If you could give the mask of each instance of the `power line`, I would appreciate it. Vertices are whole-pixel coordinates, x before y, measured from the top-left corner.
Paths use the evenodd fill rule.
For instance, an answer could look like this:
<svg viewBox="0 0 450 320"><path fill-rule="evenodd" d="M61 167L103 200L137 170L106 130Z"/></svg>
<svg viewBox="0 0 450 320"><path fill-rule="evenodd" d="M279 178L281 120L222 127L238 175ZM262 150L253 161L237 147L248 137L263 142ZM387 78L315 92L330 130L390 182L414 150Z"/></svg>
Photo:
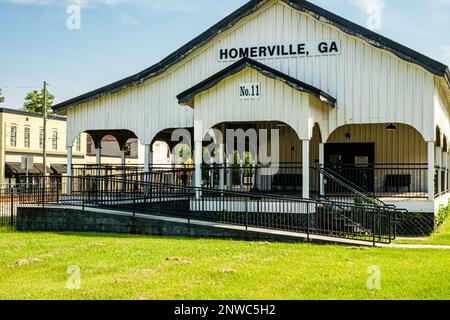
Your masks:
<svg viewBox="0 0 450 320"><path fill-rule="evenodd" d="M0 88L5 89L40 89L40 87L32 86L0 86Z"/></svg>
<svg viewBox="0 0 450 320"><path fill-rule="evenodd" d="M73 94L79 94L79 92L75 92L71 90L65 88L52 84L48 83L48 86L51 86L61 90L63 90Z"/></svg>

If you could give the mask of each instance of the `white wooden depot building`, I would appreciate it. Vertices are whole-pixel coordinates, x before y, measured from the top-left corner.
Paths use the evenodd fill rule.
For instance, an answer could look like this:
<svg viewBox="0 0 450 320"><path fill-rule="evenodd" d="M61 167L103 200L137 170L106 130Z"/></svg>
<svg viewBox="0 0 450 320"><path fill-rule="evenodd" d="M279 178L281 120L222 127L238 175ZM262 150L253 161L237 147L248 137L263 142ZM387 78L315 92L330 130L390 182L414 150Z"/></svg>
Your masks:
<svg viewBox="0 0 450 320"><path fill-rule="evenodd" d="M231 128L280 129L279 164L289 169L292 164L300 168L296 173L285 171L285 177L290 175L289 191L310 198L321 190L332 192L332 186L312 173L312 168L321 165L335 169L345 178L386 201L413 211L434 212L439 204L446 204L449 190L450 74L447 66L303 0L252 0L161 61L137 74L59 104L54 109L59 113L67 115L67 142L70 168L73 142L82 132L92 134L97 147L103 136L114 134L120 143L136 136L146 148L144 170L150 170L152 162L152 145L156 140L169 142L172 131L183 128L193 133L196 186L202 185L201 158L203 141L208 129L215 128L223 131ZM280 175L265 183L274 184L274 180L284 181ZM99 147L97 164L101 164L101 151ZM272 189L283 190L282 185Z"/></svg>

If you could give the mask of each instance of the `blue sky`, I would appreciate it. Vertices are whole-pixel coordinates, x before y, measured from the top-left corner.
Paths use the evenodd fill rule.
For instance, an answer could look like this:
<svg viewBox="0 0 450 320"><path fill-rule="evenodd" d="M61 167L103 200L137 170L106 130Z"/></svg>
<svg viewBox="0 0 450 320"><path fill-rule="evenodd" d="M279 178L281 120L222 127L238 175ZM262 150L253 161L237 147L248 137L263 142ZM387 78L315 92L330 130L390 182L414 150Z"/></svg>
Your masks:
<svg viewBox="0 0 450 320"><path fill-rule="evenodd" d="M41 86L44 79L49 82L51 91L58 102L128 76L157 62L243 4L248 0L0 0L0 87L6 100L0 107L21 108L26 92ZM376 31L450 66L450 0L312 0L312 2L362 25L366 25L368 18L367 10L375 7L381 10L381 29ZM66 11L69 5L76 3L81 7L81 25L79 30L69 30L66 23L70 15Z"/></svg>

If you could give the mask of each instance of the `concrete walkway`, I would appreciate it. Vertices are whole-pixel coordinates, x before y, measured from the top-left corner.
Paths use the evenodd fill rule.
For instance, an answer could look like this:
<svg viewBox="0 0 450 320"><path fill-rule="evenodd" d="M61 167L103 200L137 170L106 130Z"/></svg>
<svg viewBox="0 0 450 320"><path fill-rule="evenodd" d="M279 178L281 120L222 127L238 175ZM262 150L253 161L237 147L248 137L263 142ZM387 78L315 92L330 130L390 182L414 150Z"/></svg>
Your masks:
<svg viewBox="0 0 450 320"><path fill-rule="evenodd" d="M431 245L411 244L389 244L385 245L381 244L376 246L379 247L393 248L402 249L427 249L446 250L450 250L450 245Z"/></svg>

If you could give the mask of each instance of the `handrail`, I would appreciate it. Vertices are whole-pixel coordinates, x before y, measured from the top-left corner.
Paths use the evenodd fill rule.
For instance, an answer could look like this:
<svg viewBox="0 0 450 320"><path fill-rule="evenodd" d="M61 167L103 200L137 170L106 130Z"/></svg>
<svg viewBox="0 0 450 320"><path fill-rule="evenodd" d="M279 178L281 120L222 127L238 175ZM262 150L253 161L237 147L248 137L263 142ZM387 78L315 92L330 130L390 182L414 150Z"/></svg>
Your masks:
<svg viewBox="0 0 450 320"><path fill-rule="evenodd" d="M326 177L330 179L334 182L349 190L351 192L377 206L384 207L382 208L390 209L394 214L394 223L399 221L398 215L401 214L402 220L404 216L409 211L405 209L398 208L394 205L387 204L378 198L375 197L344 177L340 175L331 169L327 170L321 166L318 167L319 174L323 174ZM395 233L394 236L395 239Z"/></svg>
<svg viewBox="0 0 450 320"><path fill-rule="evenodd" d="M326 177L330 179L334 182L345 188L349 191L369 202L374 204L380 206L386 207L387 205L381 200L371 195L358 186L341 175L330 169L328 170L321 166L319 166L318 169L319 173Z"/></svg>
<svg viewBox="0 0 450 320"><path fill-rule="evenodd" d="M360 208L363 207L376 210L376 209L380 209L380 206L373 204L359 204L352 202L338 202L326 199L309 199L298 196L278 194L256 193L232 190L223 190L211 189L200 187L166 184L168 183L160 183L142 180L130 180L117 177L93 176L88 176L84 177L71 177L75 179L97 180L101 181L102 180L112 182L121 183L138 184L144 186L155 186L164 187L181 188L192 191L193 193L198 192L212 192L221 193L229 195L242 196L247 196L253 198L262 198L260 197L284 200L299 201L313 204L316 203L332 205L338 205L340 204L356 208ZM391 208L391 206L386 205L385 208Z"/></svg>

